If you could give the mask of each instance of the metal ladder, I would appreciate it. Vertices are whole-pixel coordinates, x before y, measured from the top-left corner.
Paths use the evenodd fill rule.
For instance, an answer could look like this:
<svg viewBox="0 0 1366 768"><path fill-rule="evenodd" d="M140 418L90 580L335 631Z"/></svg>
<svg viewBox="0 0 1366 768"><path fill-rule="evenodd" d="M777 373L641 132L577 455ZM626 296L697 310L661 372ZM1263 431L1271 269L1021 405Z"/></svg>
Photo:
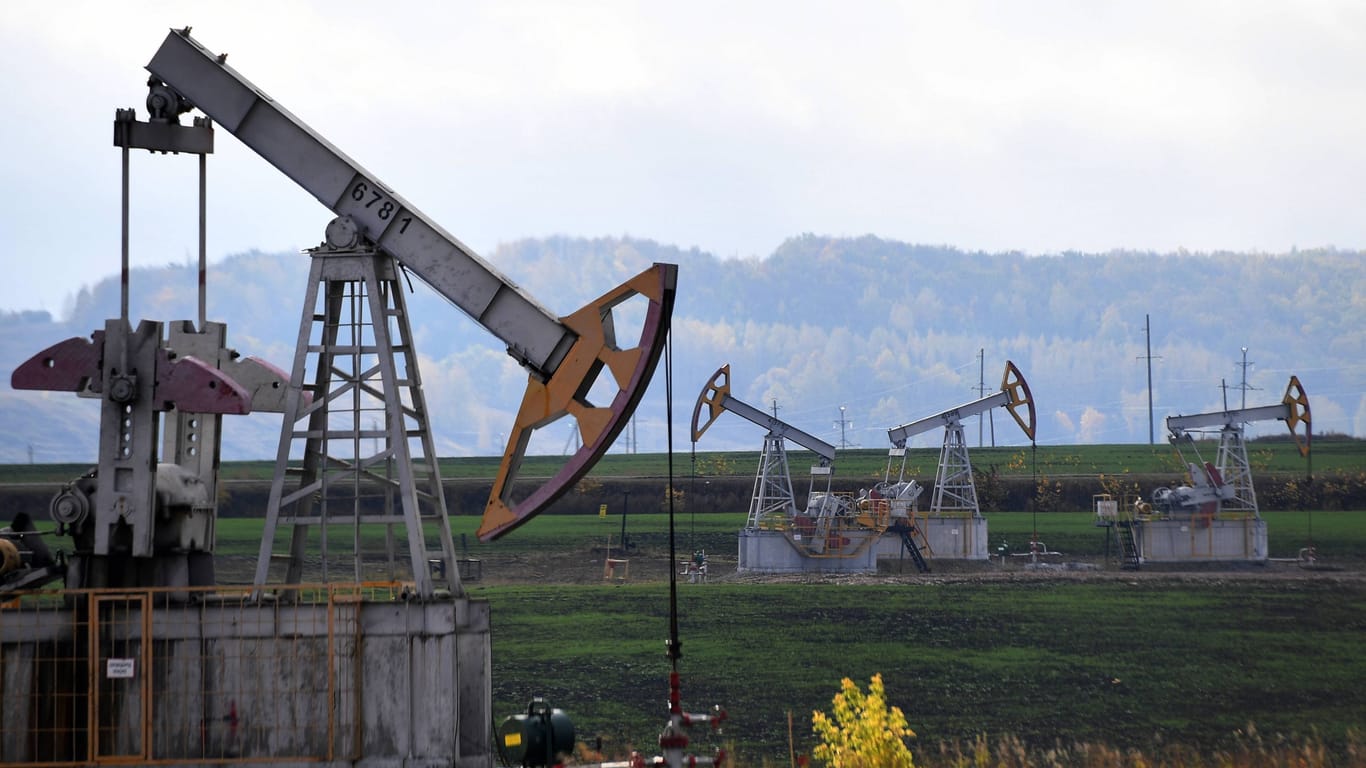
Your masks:
<svg viewBox="0 0 1366 768"><path fill-rule="evenodd" d="M1141 562L1132 522L1128 520L1115 521L1114 527L1115 535L1121 549L1121 567L1125 570L1136 570L1140 568Z"/></svg>
<svg viewBox="0 0 1366 768"><path fill-rule="evenodd" d="M919 572L924 573L930 572L930 568L921 550L921 545L914 539L918 534L923 540L923 535L915 525L899 522L890 528L900 536L904 549L908 551Z"/></svg>

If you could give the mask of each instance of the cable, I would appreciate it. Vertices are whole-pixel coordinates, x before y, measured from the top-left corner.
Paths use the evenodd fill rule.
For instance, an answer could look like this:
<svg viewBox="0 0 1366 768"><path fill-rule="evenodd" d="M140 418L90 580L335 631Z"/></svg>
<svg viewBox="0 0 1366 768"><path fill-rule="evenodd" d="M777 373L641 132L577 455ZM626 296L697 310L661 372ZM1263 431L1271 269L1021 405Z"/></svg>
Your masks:
<svg viewBox="0 0 1366 768"><path fill-rule="evenodd" d="M1033 530L1031 542L1031 546L1038 541L1037 532L1038 481L1037 464L1037 442L1031 438L1031 470L1033 493L1033 503L1031 504L1032 514L1032 526Z"/></svg>
<svg viewBox="0 0 1366 768"><path fill-rule="evenodd" d="M671 671L677 673L678 661L681 657L681 648L678 627L677 590L675 526L675 502L673 469L672 390L672 334L670 330L665 345L665 355L667 458L668 469L666 491L668 495L669 523L669 585L670 607L670 634L667 643L667 654L671 661Z"/></svg>
<svg viewBox="0 0 1366 768"><path fill-rule="evenodd" d="M692 441L690 449L690 463L691 469L690 480L687 498L690 515L690 534L689 548L692 553L697 553L695 537L695 510L696 506L695 483L697 475L696 464L696 441Z"/></svg>

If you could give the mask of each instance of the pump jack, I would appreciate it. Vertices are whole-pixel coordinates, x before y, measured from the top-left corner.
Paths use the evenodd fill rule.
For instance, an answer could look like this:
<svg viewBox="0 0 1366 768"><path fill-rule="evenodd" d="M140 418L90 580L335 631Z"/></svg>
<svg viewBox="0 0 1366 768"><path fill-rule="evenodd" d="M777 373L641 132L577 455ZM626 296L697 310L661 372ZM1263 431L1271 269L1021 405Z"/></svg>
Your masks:
<svg viewBox="0 0 1366 768"><path fill-rule="evenodd" d="M1224 511L1260 517L1244 436L1244 425L1255 421L1278 420L1285 422L1301 456L1309 458L1312 436L1311 413L1307 395L1297 377L1292 375L1281 403L1273 405L1188 415L1169 416L1166 421L1170 441L1182 457L1191 477L1192 486L1162 487L1152 492L1151 503L1139 502L1139 512L1192 515L1206 524ZM1218 428L1220 439L1216 461L1212 463L1202 460L1192 432L1201 432L1206 428ZM1303 439L1296 431L1301 422L1306 427ZM1187 459L1187 450L1194 456L1194 462Z"/></svg>
<svg viewBox="0 0 1366 768"><path fill-rule="evenodd" d="M886 475L889 482L893 466L899 460L898 478L904 480L906 468L906 440L943 425L945 432L936 477L931 514L966 512L973 517L980 517L976 489L963 428L962 420L985 412L996 407L1005 407L1030 440L1035 438L1036 417L1035 406L1028 385L1018 367L1012 361L1007 361L999 391L979 399L888 430L888 435L894 447L890 450Z"/></svg>
<svg viewBox="0 0 1366 768"><path fill-rule="evenodd" d="M830 486L836 449L833 445L756 408L731 395L730 365L726 364L717 370L700 393L694 408L692 423L692 440L695 444L723 412L729 411L767 430L755 481L746 527L752 529L794 518L798 513L789 472L785 443L789 439L817 455L819 463L810 467L811 481L808 497L808 510L830 498ZM824 489L818 493L816 488L817 478L824 478ZM706 409L706 421L701 422L704 405Z"/></svg>
<svg viewBox="0 0 1366 768"><path fill-rule="evenodd" d="M272 409L285 414L256 578L263 585L277 523L294 525L287 582L297 582L307 529L312 525L377 523L406 525L416 591L425 598L434 593L422 523L438 522L441 556L437 563L455 594L461 592L428 417L402 295L402 274L414 274L507 345L508 353L528 371L528 381L477 535L492 540L521 525L572 487L608 449L638 405L663 350L674 299L677 265L656 264L573 313L557 318L449 233L288 111L189 35L190 28L171 30L149 64L148 122L137 121L133 110L117 111L114 136L125 157L125 196L129 148L201 155L201 224L203 155L212 152L214 124L238 138L335 213L321 245L311 250L313 265L292 376L223 347L222 325L204 322L202 290L200 324L176 323L167 337L160 322L143 321L134 331L128 320L126 279L123 314L89 339L74 338L52 346L16 369L11 380L15 389L68 390L103 400L100 471L70 484L52 506L56 521L84 537L77 544L90 577L69 585L104 586L104 573L147 572L131 581L143 584L209 584L214 576L196 571L196 554L211 555L220 415ZM532 433L566 415L576 418L581 446L555 475L517 500L512 491ZM182 484L201 486L175 500L184 511L155 515L158 475L156 451L159 431ZM328 493L362 483L398 497L397 510L362 511L354 498L327 507ZM626 348L618 344L613 310L625 302L645 301L640 338ZM189 550L190 574L165 576L160 561ZM592 403L586 393L609 371L608 402ZM285 479L286 463L302 448L303 472ZM384 428L371 427L361 409L383 414ZM181 126L180 115L197 109L206 116ZM382 443L373 456L353 446Z"/></svg>

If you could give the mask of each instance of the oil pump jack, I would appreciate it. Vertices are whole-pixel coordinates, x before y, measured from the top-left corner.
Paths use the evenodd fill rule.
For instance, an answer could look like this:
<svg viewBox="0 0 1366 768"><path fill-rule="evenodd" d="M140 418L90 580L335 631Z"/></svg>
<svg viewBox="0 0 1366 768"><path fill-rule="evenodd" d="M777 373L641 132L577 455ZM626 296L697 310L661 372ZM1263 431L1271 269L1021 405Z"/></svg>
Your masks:
<svg viewBox="0 0 1366 768"><path fill-rule="evenodd" d="M731 371L728 364L718 369L699 394L692 418L692 439L695 444L722 413L729 411L766 430L745 527L740 533L738 569L743 572L786 572L816 570L876 570L872 544L887 526L886 509L871 507L867 500L831 491L835 446L731 395ZM810 468L810 484L805 507L799 508L793 490L785 444L788 439L817 455L818 463Z"/></svg>
<svg viewBox="0 0 1366 768"><path fill-rule="evenodd" d="M746 529L759 529L786 523L799 515L790 474L785 444L788 439L816 454L819 463L811 467L807 511L824 504L829 495L836 449L833 445L802 430L731 395L731 372L728 364L718 369L701 391L695 405L692 420L692 443L696 443L724 412L731 412L766 430L746 523ZM817 491L818 479L824 482L824 487Z"/></svg>
<svg viewBox="0 0 1366 768"><path fill-rule="evenodd" d="M1031 442L1035 437L1036 416L1035 407L1028 385L1018 367L1012 361L1007 361L999 391L988 396L888 430L893 447L889 452L887 479L891 477L893 465L899 463L898 478L904 480L906 469L906 442L912 437L942 426L945 430L930 510L932 514L967 513L974 517L980 516L975 484L962 422L966 418L984 413L996 407L1005 407Z"/></svg>
<svg viewBox="0 0 1366 768"><path fill-rule="evenodd" d="M1308 397L1296 375L1291 377L1281 402L1273 405L1188 415L1169 416L1166 420L1170 440L1190 472L1191 486L1161 487L1152 492L1150 504L1140 502L1142 511L1188 516L1208 526L1211 520L1223 513L1260 517L1244 435L1246 424L1259 421L1278 420L1285 422L1301 456L1309 458L1312 436L1311 414ZM1216 428L1219 440L1216 460L1211 463L1201 457L1195 435ZM1302 438L1296 429L1304 424L1305 433Z"/></svg>
<svg viewBox="0 0 1366 768"><path fill-rule="evenodd" d="M962 420L1003 406L1031 441L1035 438L1036 412L1030 389L1019 368L1007 360L999 390L987 396L887 430L893 446L889 452L883 487L900 489L915 481L907 479L907 440L941 426L945 430L928 518L914 525L907 515L890 529L900 536L903 546L914 555L918 549L932 555L985 559L986 525L980 511L974 478ZM924 565L917 554L918 565Z"/></svg>
<svg viewBox="0 0 1366 768"><path fill-rule="evenodd" d="M658 263L570 315L556 317L429 218L248 81L189 35L189 29L171 31L150 63L149 122L139 122L131 109L117 112L114 142L126 152L131 148L204 154L212 152L213 126L227 130L335 213L321 245L311 250L312 266L292 373L285 374L221 347L222 325L178 323L167 338L158 323L128 329L125 280L124 314L92 338L63 341L28 360L11 377L15 389L68 390L102 398L101 461L95 476L69 486L53 503L53 517L74 532L90 532L78 558L94 565L109 557L155 558L172 548L211 553L213 488L218 465L217 414L272 409L285 413L255 583L265 584L277 524L294 525L287 582L300 579L308 526L406 523L416 591L430 597L433 588L421 521L437 523L441 556L438 568L457 592L459 584L436 458L401 284L403 274L415 275L506 344L509 354L528 370L528 381L478 533L482 540L497 538L529 519L567 491L605 453L638 404L661 354L673 303L677 266ZM566 415L576 418L581 445L557 474L519 499L513 486L532 432ZM180 485L204 486L172 528L154 514L157 472L157 419L169 412L163 451ZM638 297L647 302L639 340L619 346L612 310ZM398 496L399 511L356 511L357 497L347 489L362 485ZM610 374L610 402L592 403L584 393L604 374ZM302 473L285 477L291 450L303 451ZM181 126L179 116L196 108L207 116ZM211 575L169 581L205 584ZM100 579L82 578L76 584L103 585ZM371 454L362 447L371 443L384 446Z"/></svg>
<svg viewBox="0 0 1366 768"><path fill-rule="evenodd" d="M477 535L486 541L504 535L543 510L589 470L628 423L663 352L674 302L677 266L657 263L569 315L552 314L447 232L192 38L187 28L170 32L149 64L148 121L125 109L115 115L114 142L124 155L123 301L120 315L88 338L72 338L47 348L14 371L13 388L72 392L101 401L99 467L59 491L48 511L75 546L65 568L26 524L0 537L0 592L4 592L0 653L33 666L7 683L6 696L25 703L0 722L0 763L22 763L372 762L492 766L489 608L461 586L404 295L403 276L415 275L502 341L529 377ZM293 367L287 374L225 347L224 328L204 319L204 157L212 152L214 125L232 134L315 197L334 214L312 256ZM128 156L131 149L200 156L201 269L200 322L128 322ZM256 409L284 413L258 563L251 587L217 586L212 568L220 417ZM370 580L357 554L353 575L327 573L328 525L356 532L370 524L383 525L393 568L393 528L406 527L409 579ZM514 487L532 432L568 415L576 419L582 445L555 475L532 489ZM269 582L275 533L279 525L293 526L284 583ZM619 340L615 313L628 301L640 323L639 338ZM34 589L64 574L69 588L60 607ZM300 582L321 549L326 586ZM321 547L309 551L309 527L321 528ZM238 728L238 709L254 711L251 727ZM429 558L427 537L434 531L440 556ZM184 126L179 118L196 108L205 115ZM670 722L687 720L675 700ZM682 764L678 738L667 745Z"/></svg>
<svg viewBox="0 0 1366 768"><path fill-rule="evenodd" d="M1244 434L1246 424L1266 420L1284 420L1302 456L1309 458L1312 435L1309 399L1297 377L1291 376L1280 404L1167 417L1166 421L1169 437L1189 475L1191 484L1156 488L1147 500L1137 498L1123 509L1116 499L1097 499L1097 525L1111 529L1119 545L1122 568L1137 569L1145 562L1182 563L1186 562L1265 561L1269 555L1266 523L1260 516ZM1205 461L1195 436L1217 430L1219 441L1215 462ZM1306 555L1313 560L1312 541ZM1304 424L1303 439L1297 429Z"/></svg>

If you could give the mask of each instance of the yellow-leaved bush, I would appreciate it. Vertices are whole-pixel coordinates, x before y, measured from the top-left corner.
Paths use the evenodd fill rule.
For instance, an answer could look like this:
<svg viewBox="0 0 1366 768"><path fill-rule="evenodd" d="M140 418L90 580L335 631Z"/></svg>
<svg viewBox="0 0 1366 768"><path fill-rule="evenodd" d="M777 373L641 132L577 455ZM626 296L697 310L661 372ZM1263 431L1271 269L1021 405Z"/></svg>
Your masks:
<svg viewBox="0 0 1366 768"><path fill-rule="evenodd" d="M887 705L883 682L880 674L874 674L866 694L849 677L841 680L841 691L832 699L833 709L831 716L819 711L813 712L813 730L822 742L813 748L813 757L833 768L913 768L912 755L904 740L915 737L901 709Z"/></svg>

